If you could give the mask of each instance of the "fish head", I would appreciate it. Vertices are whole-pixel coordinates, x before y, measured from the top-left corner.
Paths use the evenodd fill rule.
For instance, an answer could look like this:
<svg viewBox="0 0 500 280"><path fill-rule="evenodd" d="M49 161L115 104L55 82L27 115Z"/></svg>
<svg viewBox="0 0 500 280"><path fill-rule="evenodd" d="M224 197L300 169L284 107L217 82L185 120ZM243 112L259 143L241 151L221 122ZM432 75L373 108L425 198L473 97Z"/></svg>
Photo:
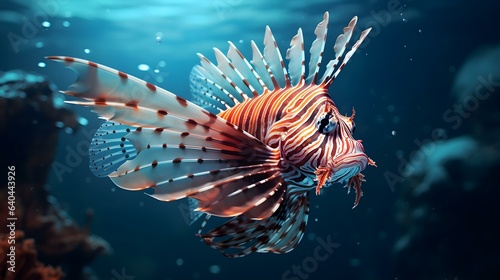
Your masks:
<svg viewBox="0 0 500 280"><path fill-rule="evenodd" d="M282 138L282 158L305 174L309 174L317 181L316 194L323 186L337 183L341 183L358 188L363 179L361 173L368 165L376 165L366 154L361 140L353 138L356 127L354 120L355 111L349 116L342 115L331 98L325 95L321 102L317 102L314 108L312 106L305 108L293 122L288 123L287 133Z"/></svg>
<svg viewBox="0 0 500 280"><path fill-rule="evenodd" d="M321 188L325 185L329 185L337 182L345 184L348 188L355 187L357 195L355 205L356 206L362 193L360 187L364 177L361 173L367 165L371 165L375 166L375 162L366 155L361 140L354 139L354 134L356 127L354 120L355 112L354 107L350 116L341 115L332 100L328 98L323 107L321 108L314 124L317 130L317 133L325 135L325 139L317 149L325 151L325 155L316 167L315 173L317 180L316 194L319 194Z"/></svg>

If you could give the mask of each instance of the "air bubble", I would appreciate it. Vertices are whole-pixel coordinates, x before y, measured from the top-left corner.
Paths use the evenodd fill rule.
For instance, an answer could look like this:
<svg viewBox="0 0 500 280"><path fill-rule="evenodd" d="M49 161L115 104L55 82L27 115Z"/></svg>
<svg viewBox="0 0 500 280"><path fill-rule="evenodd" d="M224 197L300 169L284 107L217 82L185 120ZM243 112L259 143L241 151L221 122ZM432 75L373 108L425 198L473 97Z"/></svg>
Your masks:
<svg viewBox="0 0 500 280"><path fill-rule="evenodd" d="M163 34L162 32L157 32L156 35L156 42L159 44L162 42Z"/></svg>
<svg viewBox="0 0 500 280"><path fill-rule="evenodd" d="M394 130L392 130L391 133L393 136L396 136L397 132Z"/></svg>
<svg viewBox="0 0 500 280"><path fill-rule="evenodd" d="M139 70L142 71L148 71L150 69L149 65L145 64L139 64L138 67Z"/></svg>
<svg viewBox="0 0 500 280"><path fill-rule="evenodd" d="M84 53L89 54L90 53L90 49L86 48L85 50L84 48Z"/></svg>
<svg viewBox="0 0 500 280"><path fill-rule="evenodd" d="M64 27L70 27L71 23L68 21L63 21L62 24Z"/></svg>
<svg viewBox="0 0 500 280"><path fill-rule="evenodd" d="M361 262L359 259L355 258L354 258L350 260L350 264L352 267L356 267L360 266Z"/></svg>
<svg viewBox="0 0 500 280"><path fill-rule="evenodd" d="M64 127L64 123L60 121L56 121L55 126L58 128L63 128Z"/></svg>
<svg viewBox="0 0 500 280"><path fill-rule="evenodd" d="M51 25L51 23L47 21L43 21L45 22L42 22L42 26L46 28L49 28Z"/></svg>
<svg viewBox="0 0 500 280"><path fill-rule="evenodd" d="M35 43L35 47L38 48L43 48L44 47L44 43L40 41L39 41Z"/></svg>
<svg viewBox="0 0 500 280"><path fill-rule="evenodd" d="M184 262L182 258L178 258L176 261L176 263L178 266L182 266Z"/></svg>
<svg viewBox="0 0 500 280"><path fill-rule="evenodd" d="M220 266L216 265L213 265L209 267L209 271L214 274L218 274L219 273L221 269L220 270Z"/></svg>
<svg viewBox="0 0 500 280"><path fill-rule="evenodd" d="M315 240L316 236L314 233L309 233L307 237L309 238L307 239L311 241Z"/></svg>
<svg viewBox="0 0 500 280"><path fill-rule="evenodd" d="M88 120L86 118L82 117L78 117L78 123L83 126L86 126L88 124Z"/></svg>
<svg viewBox="0 0 500 280"><path fill-rule="evenodd" d="M42 68L46 67L46 64L43 62L39 62L38 65L38 67Z"/></svg>

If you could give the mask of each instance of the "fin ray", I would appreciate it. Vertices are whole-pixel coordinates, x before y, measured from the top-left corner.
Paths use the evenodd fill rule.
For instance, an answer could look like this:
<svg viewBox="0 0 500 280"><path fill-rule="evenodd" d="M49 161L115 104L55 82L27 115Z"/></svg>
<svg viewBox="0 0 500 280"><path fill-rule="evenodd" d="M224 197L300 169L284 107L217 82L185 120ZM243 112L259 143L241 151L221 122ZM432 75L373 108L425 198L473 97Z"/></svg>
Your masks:
<svg viewBox="0 0 500 280"><path fill-rule="evenodd" d="M225 76L227 76L231 86L235 89L240 97L244 101L253 96L253 89L249 83L245 84L244 79L240 72L234 66L224 54L218 49L214 47L214 51L218 65L217 66Z"/></svg>
<svg viewBox="0 0 500 280"><path fill-rule="evenodd" d="M305 228L307 224L309 209L309 191L297 194L293 194L287 193L283 201L277 211L270 217L264 220L252 220L247 218L243 215L235 217L223 224L207 232L199 235L207 245L219 250L225 255L232 258L245 256L253 252L257 252L264 253L268 252L277 253L285 253L290 251L297 246L303 236Z"/></svg>
<svg viewBox="0 0 500 280"><path fill-rule="evenodd" d="M291 39L290 48L287 50L286 57L289 61L289 72L292 86L296 86L298 84L303 82L305 74L305 65L304 44L302 31L299 27L298 33Z"/></svg>
<svg viewBox="0 0 500 280"><path fill-rule="evenodd" d="M280 51L269 26L266 26L266 30L264 38L264 56L269 65L269 69L272 80L274 77L275 88L283 88L289 84L288 75Z"/></svg>
<svg viewBox="0 0 500 280"><path fill-rule="evenodd" d="M100 128L97 140L98 144L94 149L96 160L102 156L105 163L113 162L113 169L105 168L96 170L97 175L110 177L115 184L124 189L133 190L154 189L155 193L150 195L158 199L170 201L209 191L210 186L222 186L228 194L236 192L241 188L251 189L251 181L244 184L236 179L240 176L249 177L258 177L261 171L272 172L278 175L267 181L282 180L278 165L280 153L236 126L208 111L167 91L117 70L85 60L67 57L48 57L54 60L65 63L77 72L78 78L65 93L85 99L87 101L70 101L69 103L90 107L104 119L110 120ZM214 205L231 205L249 210L260 205L254 201L265 201L269 195L268 191L254 193L255 199L243 205L237 195L196 197L200 202L200 206L206 206L205 213L231 216L238 215L238 211L224 211ZM219 81L223 80L229 83L230 79L211 63L202 59L205 63L202 71L214 76L220 73ZM114 155L121 143L135 157L127 159ZM114 124L120 127L108 143L106 134ZM272 188L272 184L261 183L265 190ZM258 213L262 215L272 215L272 209L268 209L268 213ZM232 67L229 64L221 67Z"/></svg>
<svg viewBox="0 0 500 280"><path fill-rule="evenodd" d="M266 60L253 40L251 42L252 54L252 58L251 62L254 66L254 68L256 72L259 76L265 85L264 92L267 90L272 91L275 89L275 85L274 85L272 77L270 73L269 66Z"/></svg>
<svg viewBox="0 0 500 280"><path fill-rule="evenodd" d="M89 167L93 174L98 177L104 177L115 171L119 166L128 160L133 159L137 155L136 150L130 141L124 137L129 133L131 127L117 123L108 121L103 124L95 133L89 148Z"/></svg>
<svg viewBox="0 0 500 280"><path fill-rule="evenodd" d="M308 84L316 84L316 82L319 71L326 42L329 18L329 13L325 12L323 17L323 21L320 22L315 29L314 34L316 35L316 39L313 42L310 49L309 72L308 76L306 80Z"/></svg>
<svg viewBox="0 0 500 280"><path fill-rule="evenodd" d="M263 90L265 87L260 77L256 72L252 66L248 61L232 42L229 42L229 47L228 51L227 56L232 62L241 74L245 77L249 84L250 84L257 94L254 93L254 97L255 97L263 93Z"/></svg>

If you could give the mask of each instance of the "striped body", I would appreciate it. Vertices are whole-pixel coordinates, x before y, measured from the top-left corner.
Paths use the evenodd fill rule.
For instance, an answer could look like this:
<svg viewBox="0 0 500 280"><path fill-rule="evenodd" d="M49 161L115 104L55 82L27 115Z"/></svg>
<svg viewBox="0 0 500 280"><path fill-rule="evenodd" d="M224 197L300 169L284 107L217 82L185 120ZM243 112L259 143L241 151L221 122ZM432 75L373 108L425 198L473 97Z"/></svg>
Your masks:
<svg viewBox="0 0 500 280"><path fill-rule="evenodd" d="M342 116L328 94L329 87L364 39L370 30L365 30L349 52L344 53L358 20L355 16L334 43L335 58L328 63L321 78L319 72L326 38L329 15L325 14L315 31L316 37L310 48L309 74L305 73L304 43L301 28L292 39L286 54L288 69L285 64L269 27L266 28L263 54L252 40L253 59L249 62L231 42L227 55L215 48L216 65L199 53L201 65L193 67L190 78L194 102L186 100L166 90L120 71L92 62L76 58L55 56L48 57L64 63L78 73L78 80L63 93L85 99L71 103L90 107L103 118L107 120L95 134L89 151L90 168L96 176L109 178L121 188L134 191L149 189L153 191L152 197L166 202L186 198L193 209L191 216L193 221L205 214L198 236L208 245L219 250L228 257L241 257L253 252L287 253L301 241L307 222L309 210L310 189L315 188L318 195L323 186L338 182L356 190L355 207L361 196L362 170L369 164L375 165L365 154L361 141L354 139L354 112L350 117ZM211 216L226 218L226 222L203 233Z"/></svg>
<svg viewBox="0 0 500 280"><path fill-rule="evenodd" d="M289 119L288 115L293 114L300 117L313 116L317 114L318 108L328 97L327 90L320 85L319 86L299 85L270 92L249 100L230 108L218 115L253 135L266 144L274 148L279 147L279 140L284 127L276 127L276 123L284 119ZM304 127L296 128L302 130Z"/></svg>
<svg viewBox="0 0 500 280"><path fill-rule="evenodd" d="M309 116L317 116L326 102L331 102L326 89L321 86L300 85L277 90L246 101L222 112L219 116L238 126L273 148L280 148L280 142L286 133L286 138L292 137L291 141L286 141L287 145L282 145L282 155L287 161L282 161L283 169L283 178L297 186L308 188L314 187L317 183L313 181L316 169L312 166L320 166L325 164L325 156L332 153L332 147L325 147L317 149L321 146L329 146L324 144L331 142L329 138L317 133L314 125L315 119ZM307 150L315 150L319 153L308 153ZM291 167L290 162L294 162Z"/></svg>

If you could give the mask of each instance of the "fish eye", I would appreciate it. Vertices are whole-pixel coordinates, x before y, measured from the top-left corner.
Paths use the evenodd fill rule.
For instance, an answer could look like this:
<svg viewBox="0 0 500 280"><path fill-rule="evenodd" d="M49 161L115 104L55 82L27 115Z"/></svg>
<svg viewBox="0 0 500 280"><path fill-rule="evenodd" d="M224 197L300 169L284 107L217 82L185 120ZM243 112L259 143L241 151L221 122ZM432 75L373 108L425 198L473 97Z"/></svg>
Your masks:
<svg viewBox="0 0 500 280"><path fill-rule="evenodd" d="M329 133L332 131L333 131L337 124L333 117L334 116L330 113L327 113L322 115L317 119L316 126L318 130L318 132L325 134Z"/></svg>
<svg viewBox="0 0 500 280"><path fill-rule="evenodd" d="M355 130L356 130L356 126L354 122L352 122L351 130L351 134L354 134Z"/></svg>

